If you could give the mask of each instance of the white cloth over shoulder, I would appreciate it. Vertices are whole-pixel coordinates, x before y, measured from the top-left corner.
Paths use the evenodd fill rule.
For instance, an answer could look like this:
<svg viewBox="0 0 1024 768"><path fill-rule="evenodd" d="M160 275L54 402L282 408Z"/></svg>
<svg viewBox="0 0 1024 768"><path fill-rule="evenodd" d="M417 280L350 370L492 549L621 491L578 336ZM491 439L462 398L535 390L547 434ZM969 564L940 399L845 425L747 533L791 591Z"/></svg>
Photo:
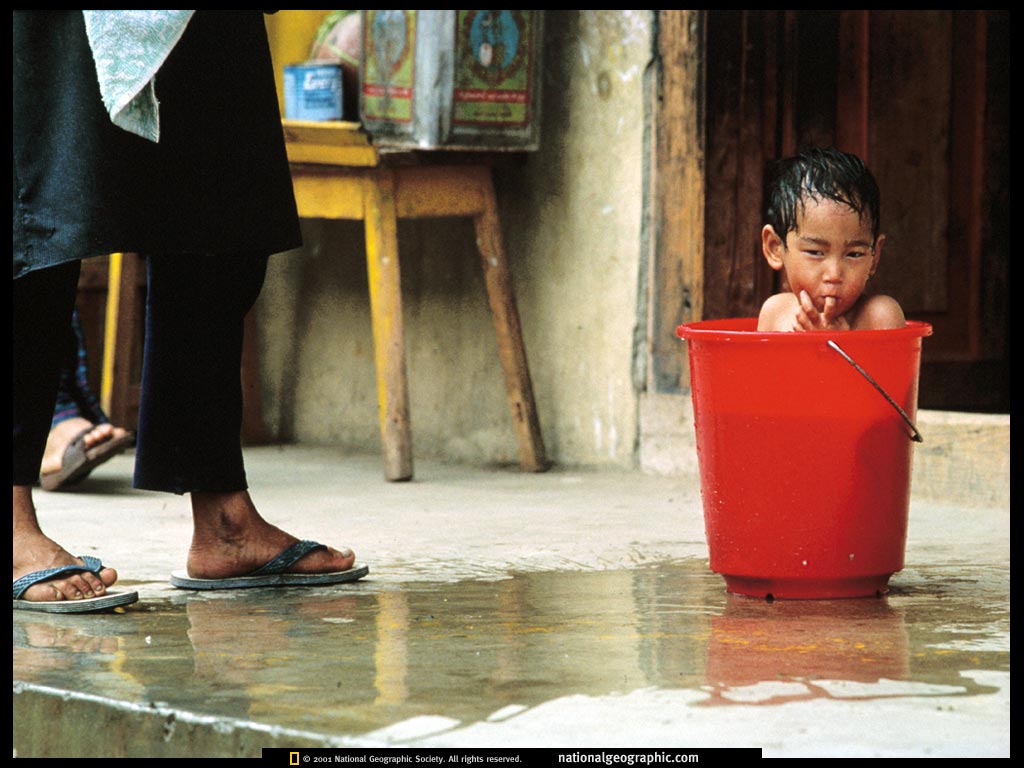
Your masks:
<svg viewBox="0 0 1024 768"><path fill-rule="evenodd" d="M95 63L102 100L114 125L154 142L159 142L159 106L155 91L155 76L171 51L180 39L194 11L190 10L85 10L84 15L86 32Z"/></svg>

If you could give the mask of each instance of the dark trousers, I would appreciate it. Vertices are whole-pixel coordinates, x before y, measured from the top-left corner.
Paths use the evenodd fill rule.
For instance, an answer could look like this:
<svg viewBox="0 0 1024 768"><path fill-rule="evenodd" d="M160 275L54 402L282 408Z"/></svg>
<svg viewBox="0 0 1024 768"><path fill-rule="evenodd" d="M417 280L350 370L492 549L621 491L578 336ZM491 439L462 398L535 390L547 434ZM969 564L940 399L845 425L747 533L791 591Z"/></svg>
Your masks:
<svg viewBox="0 0 1024 768"><path fill-rule="evenodd" d="M149 255L143 372L134 482L136 488L182 493L196 491L229 492L247 489L240 439L242 400L240 369L245 316L259 295L266 274L266 255ZM55 402L63 348L61 340L65 338L75 300L79 268L77 263L34 271L14 281L14 417L13 484L30 485L36 481Z"/></svg>
<svg viewBox="0 0 1024 768"><path fill-rule="evenodd" d="M60 372L65 353L80 271L80 262L73 262L30 272L13 282L12 305L12 323L13 485L31 485L36 483L55 405Z"/></svg>

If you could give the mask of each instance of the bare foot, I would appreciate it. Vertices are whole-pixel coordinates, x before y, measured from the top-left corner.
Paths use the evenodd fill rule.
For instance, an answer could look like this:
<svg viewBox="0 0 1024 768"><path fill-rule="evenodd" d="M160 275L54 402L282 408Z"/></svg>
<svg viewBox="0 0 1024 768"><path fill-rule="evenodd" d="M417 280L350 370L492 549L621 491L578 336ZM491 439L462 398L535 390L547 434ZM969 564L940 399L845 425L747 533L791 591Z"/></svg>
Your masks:
<svg viewBox="0 0 1024 768"><path fill-rule="evenodd" d="M215 579L247 575L270 561L299 539L270 524L260 516L247 491L231 493L195 493L191 494L194 523L194 533L186 564L188 575L193 578ZM292 566L290 573L331 573L352 569L356 558L350 549L338 550L329 547L311 552Z"/></svg>
<svg viewBox="0 0 1024 768"><path fill-rule="evenodd" d="M38 525L31 497L31 489L26 486L15 486L13 497L13 580L37 571L74 564L82 565L82 559L73 556L42 532ZM107 594L107 588L116 583L117 573L113 568L103 568L98 575L87 571L59 576L33 585L22 594L21 599L32 601L54 601L83 599Z"/></svg>
<svg viewBox="0 0 1024 768"><path fill-rule="evenodd" d="M85 448L89 449L107 441L120 438L128 434L127 430L108 424L93 425L88 419L76 417L60 422L50 430L41 464L40 474L45 475L60 471L65 451L74 439L85 429L92 427L85 437Z"/></svg>

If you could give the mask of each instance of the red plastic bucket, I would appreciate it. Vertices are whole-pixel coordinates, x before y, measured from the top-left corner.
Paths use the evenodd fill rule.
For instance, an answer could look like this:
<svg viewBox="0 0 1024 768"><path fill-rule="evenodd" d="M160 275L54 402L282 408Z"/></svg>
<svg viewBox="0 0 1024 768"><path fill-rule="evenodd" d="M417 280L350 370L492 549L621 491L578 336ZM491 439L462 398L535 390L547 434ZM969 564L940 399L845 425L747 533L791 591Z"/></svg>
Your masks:
<svg viewBox="0 0 1024 768"><path fill-rule="evenodd" d="M764 598L830 598L871 596L886 593L890 576L903 568L909 508L912 446L920 437L914 426L922 339L933 331L927 323L909 322L905 328L872 331L757 333L755 319L729 319L684 324L676 332L688 345L699 470L711 569L725 578L728 592Z"/></svg>

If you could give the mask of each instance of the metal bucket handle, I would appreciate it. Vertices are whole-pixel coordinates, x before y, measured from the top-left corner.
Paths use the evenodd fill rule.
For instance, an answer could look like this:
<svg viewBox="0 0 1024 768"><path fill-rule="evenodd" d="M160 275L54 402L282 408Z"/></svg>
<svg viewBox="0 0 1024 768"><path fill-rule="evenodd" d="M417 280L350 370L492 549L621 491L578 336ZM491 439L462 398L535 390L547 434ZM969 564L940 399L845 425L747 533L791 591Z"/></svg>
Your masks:
<svg viewBox="0 0 1024 768"><path fill-rule="evenodd" d="M837 352L861 374L878 392L882 394L885 398L899 414L911 430L910 438L916 442L923 442L923 438L912 421L906 413L880 385L843 350L832 340L828 340L826 344Z"/></svg>

